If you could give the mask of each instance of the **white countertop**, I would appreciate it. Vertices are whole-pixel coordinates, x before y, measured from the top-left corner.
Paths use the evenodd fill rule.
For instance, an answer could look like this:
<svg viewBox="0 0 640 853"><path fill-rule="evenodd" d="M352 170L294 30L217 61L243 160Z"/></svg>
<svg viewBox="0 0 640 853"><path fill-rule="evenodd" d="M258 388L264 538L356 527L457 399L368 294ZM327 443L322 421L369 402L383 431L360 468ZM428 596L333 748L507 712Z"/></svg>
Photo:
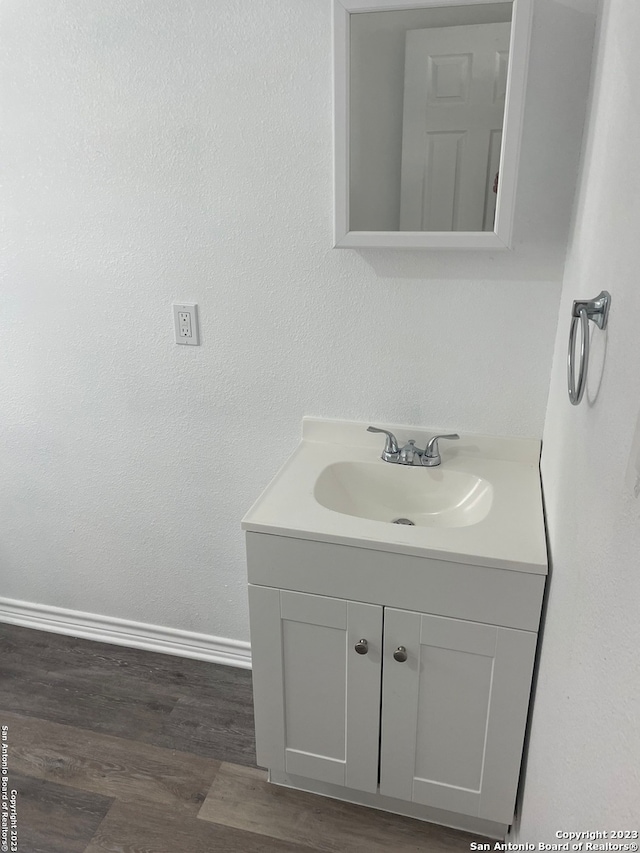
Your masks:
<svg viewBox="0 0 640 853"><path fill-rule="evenodd" d="M367 423L304 418L302 441L242 520L243 530L340 544L474 565L493 567L537 574L547 574L547 554L539 468L540 442L532 439L490 437L467 434L455 442L441 442L442 470L458 470L481 477L491 483L493 496L491 508L486 517L477 523L462 527L404 526L345 514L324 507L314 498L314 487L319 476L327 466L343 461L372 463L387 466L380 458L385 436L366 432ZM424 447L429 437L441 431L375 423L394 432L401 444L413 437L419 447ZM424 475L441 469L424 469Z"/></svg>

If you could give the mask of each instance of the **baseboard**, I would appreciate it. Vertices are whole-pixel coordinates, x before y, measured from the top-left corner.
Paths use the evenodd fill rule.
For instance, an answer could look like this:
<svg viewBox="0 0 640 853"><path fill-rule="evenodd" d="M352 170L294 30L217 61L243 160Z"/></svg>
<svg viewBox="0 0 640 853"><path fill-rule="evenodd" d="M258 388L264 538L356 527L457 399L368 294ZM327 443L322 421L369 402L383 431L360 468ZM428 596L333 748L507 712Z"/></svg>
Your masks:
<svg viewBox="0 0 640 853"><path fill-rule="evenodd" d="M251 668L251 654L249 642L239 641L203 634L67 609L4 598L0 597L0 622L92 640L243 668Z"/></svg>

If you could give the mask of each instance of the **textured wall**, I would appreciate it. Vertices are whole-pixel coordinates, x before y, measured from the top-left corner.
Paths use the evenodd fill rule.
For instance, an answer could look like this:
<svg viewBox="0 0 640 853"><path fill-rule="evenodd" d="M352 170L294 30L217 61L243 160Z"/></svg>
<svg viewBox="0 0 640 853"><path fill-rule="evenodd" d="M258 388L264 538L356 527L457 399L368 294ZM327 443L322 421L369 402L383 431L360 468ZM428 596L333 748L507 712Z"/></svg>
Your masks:
<svg viewBox="0 0 640 853"><path fill-rule="evenodd" d="M506 255L332 250L331 34L329 0L218 0L3 0L0 10L0 96L3 241L0 328L0 563L2 596L247 640L244 548L238 520L295 445L303 414L419 424L463 431L540 436L547 395L574 163L559 153L579 149L590 32L589 14L539 0L534 37L516 250ZM171 301L199 302L202 347L177 347L173 342ZM571 55L561 75L554 61L561 43ZM559 109L569 91L574 110Z"/></svg>
<svg viewBox="0 0 640 853"><path fill-rule="evenodd" d="M640 405L640 290L638 286L640 210L640 165L637 157L640 134L640 57L638 53L640 9L634 1L609 0L605 4L590 125L575 232L570 247L563 291L542 459L553 571L535 702L519 841L553 841L556 830L639 830L640 802L640 672L638 603L640 599L640 500L633 497ZM566 393L566 348L572 299L593 298L603 287L612 293L608 333L592 332L593 355L590 381L581 406L573 408Z"/></svg>

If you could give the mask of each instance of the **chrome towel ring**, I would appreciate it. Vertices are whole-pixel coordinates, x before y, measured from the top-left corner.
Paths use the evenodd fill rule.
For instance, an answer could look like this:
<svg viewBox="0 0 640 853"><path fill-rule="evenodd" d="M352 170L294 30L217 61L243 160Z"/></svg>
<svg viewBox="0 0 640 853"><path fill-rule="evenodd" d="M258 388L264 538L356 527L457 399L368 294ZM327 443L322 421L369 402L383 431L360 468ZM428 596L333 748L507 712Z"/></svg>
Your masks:
<svg viewBox="0 0 640 853"><path fill-rule="evenodd" d="M574 405L578 405L582 399L586 385L589 360L589 319L593 322L602 330L606 329L611 299L610 294L606 291L602 291L594 300L577 300L573 302L569 340L567 367L568 389L570 402ZM579 321L581 326L581 337L580 358L577 385L575 375L575 348L577 332Z"/></svg>

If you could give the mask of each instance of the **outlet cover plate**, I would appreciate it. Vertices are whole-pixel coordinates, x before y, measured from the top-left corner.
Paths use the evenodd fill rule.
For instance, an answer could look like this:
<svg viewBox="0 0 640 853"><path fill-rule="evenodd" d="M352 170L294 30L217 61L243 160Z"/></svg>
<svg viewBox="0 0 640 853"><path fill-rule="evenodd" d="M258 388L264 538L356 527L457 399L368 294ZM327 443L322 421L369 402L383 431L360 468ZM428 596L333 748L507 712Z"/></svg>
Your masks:
<svg viewBox="0 0 640 853"><path fill-rule="evenodd" d="M197 304L193 303L182 303L178 304L174 303L173 308L175 344L196 346L199 345L199 330Z"/></svg>

